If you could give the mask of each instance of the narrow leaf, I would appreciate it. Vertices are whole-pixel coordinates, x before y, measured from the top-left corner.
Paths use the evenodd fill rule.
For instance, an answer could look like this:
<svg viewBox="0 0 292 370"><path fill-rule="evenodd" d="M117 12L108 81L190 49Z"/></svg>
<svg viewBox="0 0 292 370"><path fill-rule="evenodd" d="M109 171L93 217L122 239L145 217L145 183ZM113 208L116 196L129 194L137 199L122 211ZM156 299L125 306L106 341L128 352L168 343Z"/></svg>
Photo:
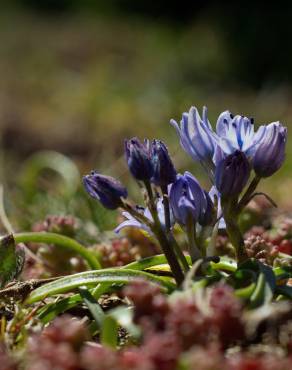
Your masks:
<svg viewBox="0 0 292 370"><path fill-rule="evenodd" d="M117 347L118 339L118 330L119 326L116 320L112 317L108 315L106 315L103 321L102 329L101 334L101 344L108 347L115 348Z"/></svg>
<svg viewBox="0 0 292 370"><path fill-rule="evenodd" d="M290 299L292 299L292 286L284 285L282 286L277 286L276 291L277 294L280 294Z"/></svg>
<svg viewBox="0 0 292 370"><path fill-rule="evenodd" d="M43 323L47 323L54 319L58 315L74 307L83 301L79 294L75 294L75 295L61 299L56 302L48 304L40 309L38 312L39 316ZM162 264L166 262L166 259L164 255L157 255L142 259L121 267L121 269L142 270L153 266ZM95 288L89 290L95 299L99 299L101 295L106 293L110 291L113 283L101 283Z"/></svg>
<svg viewBox="0 0 292 370"><path fill-rule="evenodd" d="M103 325L103 321L105 317L105 315L101 307L94 297L92 295L86 288L87 287L80 287L78 290L84 302L87 306L89 310L97 324L100 329Z"/></svg>
<svg viewBox="0 0 292 370"><path fill-rule="evenodd" d="M29 295L25 302L27 305L41 300L49 296L50 296L71 291L81 286L95 286L100 283L110 283L125 284L138 278L144 278L151 282L160 284L166 291L171 291L175 289L175 284L164 278L156 276L145 272L126 269L112 268L114 269L107 269L92 271L88 271L67 276L50 283L46 284L35 290Z"/></svg>

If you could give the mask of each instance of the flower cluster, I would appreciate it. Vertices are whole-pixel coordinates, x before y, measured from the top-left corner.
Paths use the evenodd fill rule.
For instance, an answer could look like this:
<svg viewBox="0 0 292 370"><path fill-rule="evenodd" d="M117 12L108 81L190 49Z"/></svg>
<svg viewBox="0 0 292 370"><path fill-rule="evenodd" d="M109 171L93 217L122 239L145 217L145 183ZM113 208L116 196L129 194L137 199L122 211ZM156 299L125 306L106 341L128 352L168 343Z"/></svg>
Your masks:
<svg viewBox="0 0 292 370"><path fill-rule="evenodd" d="M287 130L281 123L275 122L261 126L255 131L253 119L238 115L234 116L228 110L220 114L214 131L208 119L206 106L201 118L196 108L192 107L188 113L183 113L180 125L172 119L171 123L178 132L183 149L206 170L213 186L209 192L203 189L195 177L190 173L178 174L171 159L165 144L158 140L145 140L141 142L137 137L125 141L125 157L130 172L144 190L145 206L135 206L127 200L128 193L125 187L117 180L109 176L101 175L95 171L84 177L84 186L90 195L101 202L103 206L109 209L122 208L125 219L116 229L116 233L126 227L135 227L143 230L148 234L156 238L169 263L177 282L181 282L188 267L185 257L177 244L173 231L175 222L184 230L188 240L189 252L193 263L199 258L215 254L215 249L206 242L211 234L213 228L226 228L229 238L235 248L239 261L247 258L242 235L238 226L238 217L243 209L257 193L255 191L260 179L270 176L280 168L284 160ZM249 183L252 172L256 175Z"/></svg>
<svg viewBox="0 0 292 370"><path fill-rule="evenodd" d="M242 153L241 160L247 159L251 161L251 164L257 175L261 177L266 177L270 176L280 168L284 160L287 129L279 122L274 122L267 125L260 126L256 132L254 128L254 119L238 115L235 116L228 111L221 113L218 118L216 126L216 132L214 132L207 116L207 107L203 108L202 119L196 107L191 107L188 113L183 113L180 125L175 121L171 119L171 124L175 127L179 135L183 149L195 160L200 162L214 179L214 170L220 162L225 160L230 155L237 155L238 152ZM230 171L227 182L234 175L233 171ZM246 175L246 171L242 171L243 180Z"/></svg>

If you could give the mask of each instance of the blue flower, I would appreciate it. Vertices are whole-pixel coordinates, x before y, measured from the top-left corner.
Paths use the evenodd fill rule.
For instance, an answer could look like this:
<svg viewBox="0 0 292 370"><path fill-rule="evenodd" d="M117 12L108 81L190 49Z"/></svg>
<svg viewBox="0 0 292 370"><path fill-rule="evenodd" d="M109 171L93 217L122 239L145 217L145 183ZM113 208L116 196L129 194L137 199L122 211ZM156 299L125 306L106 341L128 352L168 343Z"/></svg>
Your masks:
<svg viewBox="0 0 292 370"><path fill-rule="evenodd" d="M128 194L126 189L119 181L112 177L99 174L93 170L90 175L83 176L83 183L85 188L89 195L95 199L99 200L104 207L110 209L115 209L121 206L122 204L121 198L126 198Z"/></svg>
<svg viewBox="0 0 292 370"><path fill-rule="evenodd" d="M264 136L266 131L267 126L260 126L258 130L255 133L254 126L254 119L238 115L234 116L227 110L219 115L216 126L216 141L225 154L231 154L237 150L244 152L248 157L252 157L256 149L256 146L260 143Z"/></svg>
<svg viewBox="0 0 292 370"><path fill-rule="evenodd" d="M159 140L153 140L151 147L151 158L153 166L153 176L151 180L155 185L162 187L166 187L170 184L174 182L177 174L173 164L170 158L167 148L163 142Z"/></svg>
<svg viewBox="0 0 292 370"><path fill-rule="evenodd" d="M121 223L115 230L116 233L119 233L123 228L130 227L138 228L145 231L150 235L154 235L153 234L149 226L146 225L137 219L128 212L123 212L122 215L127 219ZM164 209L163 200L161 197L156 204L158 216L160 222L163 228L165 228L165 214ZM148 208L144 209L143 207L140 207L136 209L145 217L151 222L153 222L153 219L151 214ZM171 227L174 223L174 220L172 212L170 212L170 217Z"/></svg>
<svg viewBox="0 0 292 370"><path fill-rule="evenodd" d="M212 129L207 117L207 109L205 106L203 109L203 114L201 118L196 107L191 107L189 113L183 113L182 119L179 126L175 120L170 121L177 131L179 135L181 144L184 150L195 160L200 162L204 165L211 171L213 167L212 161L215 149L216 143L216 136Z"/></svg>
<svg viewBox="0 0 292 370"><path fill-rule="evenodd" d="M181 144L184 150L195 160L201 163L208 172L213 180L214 169L220 161L228 155L238 151L244 152L248 158L253 159L255 153L268 134L270 125L261 125L255 132L253 119L239 115L235 116L228 111L224 111L219 115L216 126L216 132L214 132L207 118L207 108L203 107L203 114L201 118L196 107L192 107L188 113L184 113L179 127L176 121L171 120L171 124L175 127L179 135Z"/></svg>
<svg viewBox="0 0 292 370"><path fill-rule="evenodd" d="M145 139L144 143L141 143L138 138L133 138L129 140L125 140L125 153L126 159L129 169L131 173L137 180L144 181L149 181L153 175L153 168L151 160L151 147L149 141Z"/></svg>
<svg viewBox="0 0 292 370"><path fill-rule="evenodd" d="M215 184L217 189L222 197L227 197L238 196L242 191L247 183L250 175L251 167L249 162L246 156L242 151L236 150L235 152L227 156L219 162L216 167L215 178Z"/></svg>
<svg viewBox="0 0 292 370"><path fill-rule="evenodd" d="M169 199L175 220L182 225L186 225L191 217L194 222L198 222L203 226L211 222L213 218L213 204L209 195L201 187L196 179L189 172L185 172L184 175L178 175L176 181L171 186L169 194Z"/></svg>
<svg viewBox="0 0 292 370"><path fill-rule="evenodd" d="M279 122L268 124L264 138L259 145L256 150L253 161L253 166L255 171L258 176L262 177L266 177L270 176L278 170L281 166L285 158L285 151L287 136L287 128L283 127Z"/></svg>

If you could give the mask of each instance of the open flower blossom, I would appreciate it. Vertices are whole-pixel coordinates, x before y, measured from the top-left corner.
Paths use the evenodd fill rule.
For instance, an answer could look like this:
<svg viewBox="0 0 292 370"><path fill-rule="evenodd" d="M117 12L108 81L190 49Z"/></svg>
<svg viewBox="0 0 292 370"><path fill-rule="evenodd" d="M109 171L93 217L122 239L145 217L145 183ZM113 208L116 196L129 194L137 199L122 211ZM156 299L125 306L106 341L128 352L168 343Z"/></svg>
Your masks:
<svg viewBox="0 0 292 370"><path fill-rule="evenodd" d="M127 190L119 181L112 177L100 174L93 170L90 174L83 177L83 183L86 190L91 197L99 201L105 208L110 209L115 209L121 206L122 204L121 198L127 198Z"/></svg>
<svg viewBox="0 0 292 370"><path fill-rule="evenodd" d="M232 154L234 151L239 150L246 154L247 157L252 157L255 151L257 146L264 137L268 126L261 125L257 131L254 130L254 119L246 117L239 115L233 116L229 111L225 111L219 115L216 126L216 132L215 139L218 144L225 154Z"/></svg>
<svg viewBox="0 0 292 370"><path fill-rule="evenodd" d="M178 175L176 181L171 186L169 194L169 198L174 217L177 222L182 225L186 225L191 219L194 223L199 222L203 226L212 223L213 213L213 204L211 199L207 192L203 190L194 176L190 172L185 172L184 175Z"/></svg>
<svg viewBox="0 0 292 370"><path fill-rule="evenodd" d="M243 152L252 163L253 159L258 173L261 167L271 166L270 162L275 160L275 164L273 168L269 167L269 170L263 170L262 177L269 176L279 168L284 160L284 156L287 131L280 122L274 122L267 125L262 125L255 131L253 118L250 118L238 115L234 116L228 111L221 113L218 118L216 126L216 133L212 128L207 117L207 108L203 107L203 114L201 118L196 107L191 107L189 113L183 113L182 119L179 127L176 121L171 120L171 124L175 127L179 135L181 144L184 150L195 160L201 163L208 172L211 178L214 179L215 167L223 158L237 151ZM267 159L266 152L267 147L269 147L269 159ZM262 150L257 149L262 148Z"/></svg>
<svg viewBox="0 0 292 370"><path fill-rule="evenodd" d="M169 122L174 126L177 131L179 135L181 144L184 150L195 160L200 162L205 165L210 169L212 168L212 161L215 150L216 142L215 135L209 122L207 116L207 109L205 106L203 109L203 114L201 119L198 111L196 107L191 107L189 113L183 113L181 122L180 123L180 127L174 119Z"/></svg>
<svg viewBox="0 0 292 370"><path fill-rule="evenodd" d="M122 215L127 219L117 226L114 232L118 233L124 228L128 227L132 227L140 229L145 231L149 234L151 235L153 234L150 228L145 224L138 220L132 215L128 212L122 212ZM163 200L164 199L160 198L157 203L156 205L158 217L161 224L164 229L165 226L165 214L164 209ZM137 210L150 221L153 222L153 219L149 209L148 208L138 207ZM170 217L171 227L174 223L173 212L170 212Z"/></svg>

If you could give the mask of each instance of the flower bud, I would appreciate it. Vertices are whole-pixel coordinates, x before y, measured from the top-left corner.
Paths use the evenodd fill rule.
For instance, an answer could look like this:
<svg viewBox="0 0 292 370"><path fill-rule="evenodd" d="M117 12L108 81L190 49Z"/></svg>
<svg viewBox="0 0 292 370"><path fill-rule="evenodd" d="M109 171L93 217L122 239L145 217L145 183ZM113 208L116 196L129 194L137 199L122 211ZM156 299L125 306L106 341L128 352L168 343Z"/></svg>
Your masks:
<svg viewBox="0 0 292 370"><path fill-rule="evenodd" d="M126 189L119 181L112 177L99 174L93 171L90 175L83 176L83 180L84 186L89 195L95 199L99 200L104 207L108 209L116 209L122 205L121 197L126 198L128 194Z"/></svg>
<svg viewBox="0 0 292 370"><path fill-rule="evenodd" d="M196 179L189 173L186 171L184 175L178 175L176 181L171 186L169 196L170 203L175 220L185 226L191 216L194 222L198 222L204 226L210 223L213 218L213 204L209 196L201 187Z"/></svg>
<svg viewBox="0 0 292 370"><path fill-rule="evenodd" d="M129 169L131 173L137 180L144 181L150 180L153 174L153 168L151 160L151 150L149 141L145 139L144 143L141 143L138 138L133 138L129 140L125 140L125 151L126 159Z"/></svg>
<svg viewBox="0 0 292 370"><path fill-rule="evenodd" d="M163 142L158 140L153 140L151 148L151 158L153 166L153 176L151 180L154 184L158 186L165 187L170 184L174 182L177 174L173 164L170 158L167 148Z"/></svg>
<svg viewBox="0 0 292 370"><path fill-rule="evenodd" d="M249 162L245 154L241 151L237 150L220 161L216 168L215 177L215 185L222 197L233 196L239 195L242 191L247 183L251 170Z"/></svg>
<svg viewBox="0 0 292 370"><path fill-rule="evenodd" d="M281 166L285 158L285 151L287 135L287 129L278 122L277 123L273 123L267 126L267 131L265 135L257 149L254 156L253 166L255 171L258 176L263 177L268 177L275 173Z"/></svg>

